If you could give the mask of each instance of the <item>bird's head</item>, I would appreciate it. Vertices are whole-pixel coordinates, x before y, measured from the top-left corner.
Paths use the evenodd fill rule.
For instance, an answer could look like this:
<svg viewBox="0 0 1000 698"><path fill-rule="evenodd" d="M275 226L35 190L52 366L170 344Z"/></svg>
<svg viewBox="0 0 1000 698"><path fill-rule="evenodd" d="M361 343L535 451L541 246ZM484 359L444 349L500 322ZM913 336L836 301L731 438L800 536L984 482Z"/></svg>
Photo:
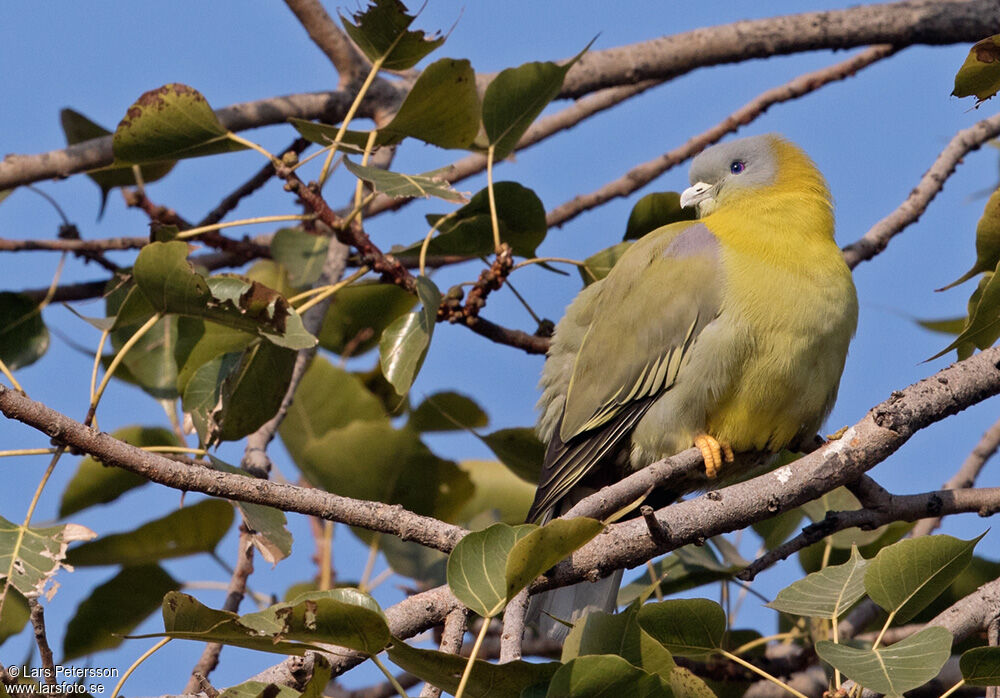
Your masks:
<svg viewBox="0 0 1000 698"><path fill-rule="evenodd" d="M690 171L691 186L681 194L680 203L681 207L695 207L701 219L719 208L736 201L747 195L760 193L762 189L776 186L786 190L801 190L820 195L829 202L829 194L822 176L807 155L796 146L776 134L766 134L715 145L707 149L693 159Z"/></svg>

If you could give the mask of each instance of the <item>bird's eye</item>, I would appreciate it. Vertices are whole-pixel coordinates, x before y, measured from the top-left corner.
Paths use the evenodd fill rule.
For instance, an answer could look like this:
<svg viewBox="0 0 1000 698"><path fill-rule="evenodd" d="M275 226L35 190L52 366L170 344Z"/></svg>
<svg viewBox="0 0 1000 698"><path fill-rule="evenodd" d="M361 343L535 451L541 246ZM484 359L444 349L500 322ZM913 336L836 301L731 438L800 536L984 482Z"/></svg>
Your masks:
<svg viewBox="0 0 1000 698"><path fill-rule="evenodd" d="M732 174L737 175L743 172L745 168L745 163L740 160L734 160L730 165L730 170Z"/></svg>

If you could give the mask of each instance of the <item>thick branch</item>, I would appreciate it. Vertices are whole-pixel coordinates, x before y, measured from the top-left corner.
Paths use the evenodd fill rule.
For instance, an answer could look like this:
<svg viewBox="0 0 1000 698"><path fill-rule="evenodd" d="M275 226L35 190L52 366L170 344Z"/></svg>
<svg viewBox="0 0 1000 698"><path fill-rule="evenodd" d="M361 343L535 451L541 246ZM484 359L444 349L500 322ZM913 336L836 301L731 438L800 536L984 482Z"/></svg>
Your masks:
<svg viewBox="0 0 1000 698"><path fill-rule="evenodd" d="M404 540L413 540L427 546L448 552L465 533L465 529L407 511L400 506L354 499L317 490L272 482L219 471L193 464L183 464L156 454L147 452L90 428L13 390L0 386L0 411L8 417L29 425L45 433L55 440L92 455L107 465L120 467L150 480L179 490L200 492L210 495L271 506L290 512L296 512L398 536Z"/></svg>
<svg viewBox="0 0 1000 698"><path fill-rule="evenodd" d="M843 249L848 266L853 269L861 262L869 260L885 249L891 239L909 225L916 222L964 157L1000 134L1000 113L957 132L903 203L891 213L877 223L862 237Z"/></svg>
<svg viewBox="0 0 1000 698"><path fill-rule="evenodd" d="M975 41L1000 31L1000 5L994 0L911 0L904 2L867 5L843 10L816 12L746 21L700 29L616 48L589 52L568 72L561 93L561 97L575 97L609 86L652 79L667 80L690 71L694 68L822 49L844 49L877 44L892 44L900 47L917 44L935 45Z"/></svg>
<svg viewBox="0 0 1000 698"><path fill-rule="evenodd" d="M652 80L664 81L699 67L812 50L849 48L884 43L902 47L915 44L944 44L975 41L1000 31L1000 7L995 0L910 0L906 2L862 6L840 11L818 12L733 23L586 54L568 73L560 96L576 97L601 89ZM338 122L348 107L352 96L346 92L323 92L285 96L230 106L216 112L225 127L235 131L284 122L290 117ZM8 155L0 164L0 190L48 178L61 177L112 163L110 136L85 142L64 149L33 155ZM400 96L399 88L378 80L365 100L361 116L370 116L376 109L395 103Z"/></svg>
<svg viewBox="0 0 1000 698"><path fill-rule="evenodd" d="M319 0L285 0L286 4L306 30L310 38L324 53L336 69L340 76L340 89L346 89L358 78L367 63L348 38L339 28L326 12Z"/></svg>
<svg viewBox="0 0 1000 698"><path fill-rule="evenodd" d="M215 112L223 126L233 131L240 131L261 126L284 123L291 117L322 120L335 123L344 116L353 98L348 92L320 92L290 95L238 104L220 109ZM113 160L111 136L90 140L62 149L34 155L9 154L0 162L0 190L48 178L61 177L111 164ZM375 84L362 105L361 116L369 116L379 105L394 103L397 98L396 89L381 81Z"/></svg>

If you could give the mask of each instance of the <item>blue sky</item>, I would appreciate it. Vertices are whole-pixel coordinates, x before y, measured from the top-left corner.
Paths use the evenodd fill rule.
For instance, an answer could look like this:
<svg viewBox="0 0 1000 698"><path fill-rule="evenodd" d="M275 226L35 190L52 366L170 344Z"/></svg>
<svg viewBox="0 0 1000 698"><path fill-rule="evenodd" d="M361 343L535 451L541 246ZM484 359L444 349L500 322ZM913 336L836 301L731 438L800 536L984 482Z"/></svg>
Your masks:
<svg viewBox="0 0 1000 698"><path fill-rule="evenodd" d="M58 111L67 105L112 129L140 93L174 80L194 86L216 107L283 94L329 89L337 83L331 67L282 3L176 0L170 3L64 3L44 11L29 3L11 4L0 29L3 98L0 102L0 152L36 153L64 146ZM794 102L773 107L739 135L779 132L801 145L825 172L836 201L839 243L849 243L898 206L954 133L993 113L992 101L978 110L948 94L969 46L914 48ZM828 431L855 422L890 393L948 364L953 355L922 364L950 341L916 327L912 319L961 315L973 283L943 294L932 291L960 275L973 261L974 230L986 199L972 196L997 184L997 152L986 148L968 156L920 221L894 240L885 253L855 269L862 315ZM498 167L497 177L513 179L535 190L548 209L596 188L714 124L759 93L802 73L846 58L848 53L817 52L694 71L523 153ZM595 50L738 19L847 6L850 2L772 2L766 3L448 2L430 0L416 24L422 29L452 29L445 45L430 57L469 58L478 71L491 72L528 61L569 58L596 36ZM468 393L488 409L492 428L531 425L541 359L493 345L461 328L439 325L425 366L413 389L414 399L445 388ZM919 434L871 474L885 486L902 494L935 488L948 478L997 415L994 399ZM184 162L148 191L153 200L196 220L262 164L254 152ZM550 232L539 253L582 258L621 240L630 206L644 193L686 187L686 165L670 171L628 199L613 202ZM54 335L49 355L18 375L30 396L80 419L85 412L90 361ZM86 177L37 184L57 201L86 238L144 235L148 221L112 192L103 221L97 222L98 190ZM178 493L148 486L112 506L84 512L72 519L104 533L126 530L177 507ZM60 220L52 208L31 191L19 190L0 205L0 237L11 238L54 237ZM131 695L178 691L201 646L175 641L140 670L125 688ZM512 279L540 315L556 320L579 287L576 274L563 278L532 267ZM164 424L162 411L148 396L115 383L98 410L102 428L109 430L132 423ZM369 232L382 248L416 239L426 233L423 214L448 212L447 203L424 201L370 221ZM290 524L298 539L292 559L271 570L261 561L251 584L256 591L281 595L289 584L310 577L312 544L304 521ZM42 458L0 460L6 490L0 514L17 521L46 464ZM59 575L63 587L46 609L54 648L84 591L114 573L98 569ZM45 287L53 275L58 257L50 252L0 256L0 288ZM462 154L408 142L395 159L397 171L420 172L449 163ZM218 687L233 684L273 658L227 650L212 680ZM235 217L296 212L293 199L274 184L240 206ZM532 329L531 320L507 292L491 296L485 316L508 326ZM98 334L60 307L45 311L49 326L90 348ZM344 578L357 577L365 555L346 530L337 532L336 565ZM75 458L65 458L42 499L35 522L53 521L60 491L75 468ZM229 575L205 557L167 564L177 578L224 581ZM442 435L431 443L440 454L457 459L490 457L476 439ZM46 445L40 434L0 421L0 449ZM134 641L94 658L95 665L126 667L150 642ZM290 127L277 126L242 134L276 151L295 137ZM792 560L754 585L771 596L799 572ZM30 646L26 634L0 647L0 661L19 662ZM945 528L968 539L987 524L970 514ZM65 281L100 279L100 268L69 263ZM469 267L439 275L439 287L474 278L479 270ZM769 622L752 600L746 604L739 624ZM386 605L402 596L389 582L376 595ZM294 469L276 444L281 471L294 478ZM462 191L478 191L485 183L481 177L458 185ZM987 467L980 484L999 485L1000 476ZM197 592L207 604L221 605L221 593ZM995 531L978 546L982 552L998 547ZM226 539L218 552L231 562L234 541ZM240 449L226 447L221 457L238 462ZM83 314L98 315L103 305L81 306ZM140 630L153 633L161 626L156 618Z"/></svg>

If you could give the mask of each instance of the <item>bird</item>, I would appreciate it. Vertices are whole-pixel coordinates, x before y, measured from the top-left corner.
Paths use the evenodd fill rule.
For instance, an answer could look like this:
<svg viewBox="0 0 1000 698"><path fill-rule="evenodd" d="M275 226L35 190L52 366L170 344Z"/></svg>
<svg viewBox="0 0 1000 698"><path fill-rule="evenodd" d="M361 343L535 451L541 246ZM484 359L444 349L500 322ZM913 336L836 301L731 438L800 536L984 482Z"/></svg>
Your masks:
<svg viewBox="0 0 1000 698"><path fill-rule="evenodd" d="M604 278L587 286L576 296L555 328L541 376L537 434L546 447L539 483L526 521L542 522L561 514L581 498L637 469L695 446L702 452L708 482L737 474L725 469L739 451L776 452L812 441L834 405L858 315L857 295L851 274L834 239L833 200L823 175L803 149L778 134L765 134L713 145L693 158L689 186L680 196L680 206L697 210L697 219L663 225L632 244ZM614 611L621 571L595 583L587 582L543 593L531 606L541 631L555 638L569 630L558 620L572 622L591 610Z"/></svg>

